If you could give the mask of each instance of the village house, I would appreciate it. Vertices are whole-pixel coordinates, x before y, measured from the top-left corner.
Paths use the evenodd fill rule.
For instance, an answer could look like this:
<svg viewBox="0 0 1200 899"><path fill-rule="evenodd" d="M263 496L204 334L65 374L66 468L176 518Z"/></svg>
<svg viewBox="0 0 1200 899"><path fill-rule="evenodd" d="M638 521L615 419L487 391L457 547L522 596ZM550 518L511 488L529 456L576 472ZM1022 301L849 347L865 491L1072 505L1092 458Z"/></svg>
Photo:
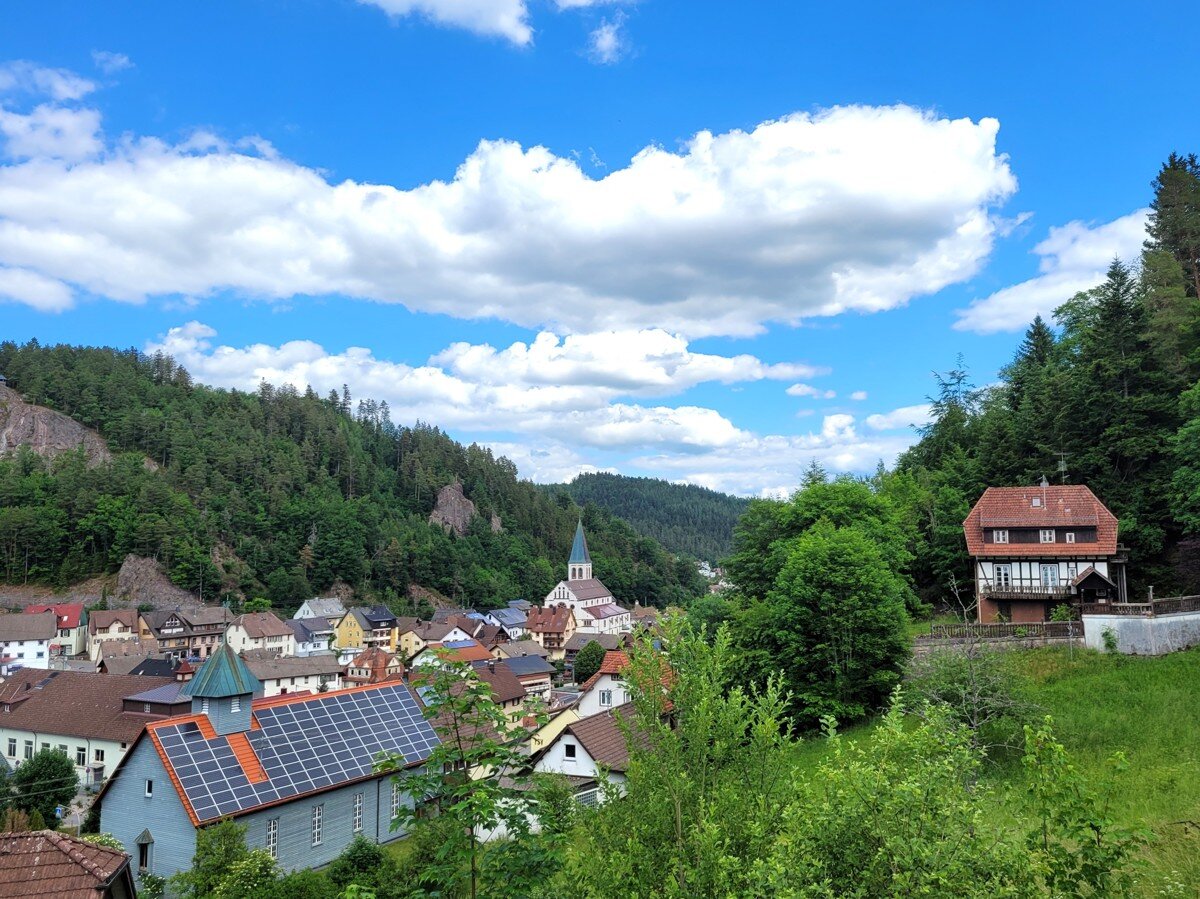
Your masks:
<svg viewBox="0 0 1200 899"><path fill-rule="evenodd" d="M315 693L341 689L343 685L343 668L335 656L326 654L302 657L286 656L271 658L244 658L246 666L262 685L264 697L302 693Z"/></svg>
<svg viewBox="0 0 1200 899"><path fill-rule="evenodd" d="M419 667L427 665L442 664L438 651L445 651L448 655L448 661L470 664L492 660L492 654L478 641L471 639L466 640L450 641L439 643L431 643L413 657L410 662L411 667Z"/></svg>
<svg viewBox="0 0 1200 899"><path fill-rule="evenodd" d="M302 657L318 654L328 654L331 650L331 646L334 636L334 629L322 619L313 618L305 619L292 618L284 622L292 631L295 642L295 655Z"/></svg>
<svg viewBox="0 0 1200 899"><path fill-rule="evenodd" d="M287 624L272 612L264 611L242 614L233 619L227 628L225 639L236 654L251 650L267 650L283 656L296 656L296 647L295 634Z"/></svg>
<svg viewBox="0 0 1200 899"><path fill-rule="evenodd" d="M542 700L548 702L552 691L552 678L555 669L544 659L538 656L531 655L505 659L501 664L505 665L522 685L526 695L536 695Z"/></svg>
<svg viewBox="0 0 1200 899"><path fill-rule="evenodd" d="M83 654L88 649L88 615L83 603L63 603L59 604L27 606L23 612L27 614L39 614L49 611L56 615L58 624L58 632L51 648L57 647L59 655L74 656Z"/></svg>
<svg viewBox="0 0 1200 899"><path fill-rule="evenodd" d="M503 629L509 640L520 640L525 633L525 627L527 616L523 610L509 607L492 610L485 614L486 622Z"/></svg>
<svg viewBox="0 0 1200 899"><path fill-rule="evenodd" d="M397 628L397 618L381 604L374 607L355 607L348 610L339 621L336 628L336 645L339 651L344 653L359 652L365 648L376 647L395 653L398 641Z"/></svg>
<svg viewBox="0 0 1200 899"><path fill-rule="evenodd" d="M402 680L405 669L403 661L398 655L376 647L372 647L363 651L350 662L345 675L346 685L365 684L375 684L390 680Z"/></svg>
<svg viewBox="0 0 1200 899"><path fill-rule="evenodd" d="M526 627L529 639L536 641L547 650L550 658L558 660L565 657L566 647L576 634L576 622L575 615L571 608L563 604L559 604L543 608L537 607L530 609L527 614Z"/></svg>
<svg viewBox="0 0 1200 899"><path fill-rule="evenodd" d="M625 642L624 637L610 634L579 633L572 636L566 645L564 653L565 671L573 677L575 659L584 646L591 642L598 642L606 652L621 649Z"/></svg>
<svg viewBox="0 0 1200 899"><path fill-rule="evenodd" d="M139 639L139 615L135 609L114 609L110 610L96 610L89 613L87 624L88 639L87 652L92 661L99 661L101 654L101 644L105 642L126 641L135 641Z"/></svg>
<svg viewBox="0 0 1200 899"><path fill-rule="evenodd" d="M606 653L599 670L580 686L580 697L576 707L581 718L586 718L631 702L632 696L628 684L624 682L622 675L630 663L628 655L622 651L612 651Z"/></svg>
<svg viewBox="0 0 1200 899"><path fill-rule="evenodd" d="M562 775L575 787L575 800L584 805L593 805L603 800L602 786L606 781L620 786L625 783L629 760L627 738L618 721L618 715L627 722L632 722L634 713L632 705L627 704L592 716L579 719L569 724L536 755L534 770L540 773L553 773Z"/></svg>
<svg viewBox="0 0 1200 899"><path fill-rule="evenodd" d="M593 576L592 564L581 522L579 521L568 563L568 579L560 582L546 597L543 606L565 605L574 613L577 631L584 632L617 634L631 632L632 621L630 612L617 604L609 589L598 579Z"/></svg>
<svg viewBox="0 0 1200 899"><path fill-rule="evenodd" d="M187 707L160 695L145 695L161 687L176 690L181 685L171 678L107 675L77 672L26 669L13 675L0 688L0 748L9 766L15 768L43 749L58 749L71 759L83 785L96 786L112 771L147 723L183 711Z"/></svg>
<svg viewBox="0 0 1200 899"><path fill-rule="evenodd" d="M9 672L25 668L47 669L52 652L51 647L58 635L58 617L53 611L46 611L34 614L0 614L0 667Z"/></svg>
<svg viewBox="0 0 1200 899"><path fill-rule="evenodd" d="M988 487L963 522L968 552L973 558L978 619L982 621L1041 622L1049 619L1055 607L1126 602L1125 550L1117 544L1118 520L1085 485L1050 485L1044 481L1038 487Z"/></svg>
<svg viewBox="0 0 1200 899"><path fill-rule="evenodd" d="M491 654L498 659L506 659L532 655L549 659L550 653L541 644L533 640L519 640L513 642L501 643L491 648Z"/></svg>
<svg viewBox="0 0 1200 899"><path fill-rule="evenodd" d="M512 720L518 719L524 712L527 693L524 685L505 662L494 660L475 667L475 673L478 678L489 686L494 700Z"/></svg>
<svg viewBox="0 0 1200 899"><path fill-rule="evenodd" d="M99 673L121 675L134 673L135 669L143 669L149 663L169 665L173 671L173 663L179 660L159 657L157 641L150 639L142 640L125 640L105 641L100 644L98 656L96 660L96 669Z"/></svg>
<svg viewBox="0 0 1200 899"><path fill-rule="evenodd" d="M380 844L404 837L404 831L390 828L401 807L414 802L403 784L405 772L421 766L439 739L406 684L391 682L317 694L255 699L263 687L230 648L224 646L202 666L183 692L191 701L191 714L149 723L100 794L101 828L134 852L136 872L167 876L191 867L199 828L229 818L246 827L246 846L265 850L285 872L330 864L358 835ZM380 754L403 758L398 776L374 769Z"/></svg>
<svg viewBox="0 0 1200 899"><path fill-rule="evenodd" d="M224 641L226 631L233 617L229 610L222 607L201 607L193 609L168 611L146 611L139 615L139 628L142 639L151 638L157 641L160 653L171 658L208 658Z"/></svg>
<svg viewBox="0 0 1200 899"><path fill-rule="evenodd" d="M128 855L120 850L92 843L50 830L0 834L0 884L4 885L3 896L7 899L135 899L135 890Z"/></svg>
<svg viewBox="0 0 1200 899"><path fill-rule="evenodd" d="M454 622L424 622L417 620L399 638L400 651L403 657L410 660L432 643L457 642L475 639L470 632Z"/></svg>
<svg viewBox="0 0 1200 899"><path fill-rule="evenodd" d="M335 597L327 598L314 598L303 602L294 615L293 619L309 621L314 630L321 631L321 626L314 619L323 619L331 632L346 612L344 605L341 601Z"/></svg>

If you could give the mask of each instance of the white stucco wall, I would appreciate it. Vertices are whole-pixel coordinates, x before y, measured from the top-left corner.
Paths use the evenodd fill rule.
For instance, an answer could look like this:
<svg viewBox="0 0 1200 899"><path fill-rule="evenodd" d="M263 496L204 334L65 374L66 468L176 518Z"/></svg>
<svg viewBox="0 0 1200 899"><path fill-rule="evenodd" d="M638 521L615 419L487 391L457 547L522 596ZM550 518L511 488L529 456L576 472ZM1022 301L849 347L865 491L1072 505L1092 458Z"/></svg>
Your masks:
<svg viewBox="0 0 1200 899"><path fill-rule="evenodd" d="M1151 618L1135 616L1105 615L1085 615L1083 619L1086 647L1104 651L1104 632L1109 629L1116 635L1118 651L1125 654L1144 655L1161 655L1200 644L1200 612L1189 612Z"/></svg>

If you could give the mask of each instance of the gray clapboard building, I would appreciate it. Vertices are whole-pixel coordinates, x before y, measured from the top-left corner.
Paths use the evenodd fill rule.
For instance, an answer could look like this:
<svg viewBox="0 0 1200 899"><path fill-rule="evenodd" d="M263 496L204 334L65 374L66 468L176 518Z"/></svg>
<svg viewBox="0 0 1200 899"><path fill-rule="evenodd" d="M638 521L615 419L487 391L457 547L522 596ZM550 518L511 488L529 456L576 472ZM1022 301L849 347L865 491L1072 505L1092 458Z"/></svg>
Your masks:
<svg viewBox="0 0 1200 899"><path fill-rule="evenodd" d="M247 827L247 846L267 849L285 870L319 867L331 861L359 834L382 844L404 835L390 826L399 806L413 803L403 786L404 772L420 766L439 740L406 684L390 682L319 694L260 698L262 686L229 647L224 644L183 688L191 700L191 714L149 723L101 793L101 829L116 836L131 854L135 876L147 872L165 877L191 866L198 830L229 816ZM378 753L400 754L404 766L398 778L373 771Z"/></svg>

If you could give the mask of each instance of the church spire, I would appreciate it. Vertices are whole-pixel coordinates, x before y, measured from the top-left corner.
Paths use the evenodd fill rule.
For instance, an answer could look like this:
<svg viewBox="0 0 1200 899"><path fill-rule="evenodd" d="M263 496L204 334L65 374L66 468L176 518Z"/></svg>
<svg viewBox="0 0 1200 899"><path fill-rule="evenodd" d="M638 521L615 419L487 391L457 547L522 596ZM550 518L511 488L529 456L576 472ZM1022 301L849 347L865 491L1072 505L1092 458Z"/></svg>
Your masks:
<svg viewBox="0 0 1200 899"><path fill-rule="evenodd" d="M582 524L581 518L578 522L568 563L568 581L592 579L592 564Z"/></svg>

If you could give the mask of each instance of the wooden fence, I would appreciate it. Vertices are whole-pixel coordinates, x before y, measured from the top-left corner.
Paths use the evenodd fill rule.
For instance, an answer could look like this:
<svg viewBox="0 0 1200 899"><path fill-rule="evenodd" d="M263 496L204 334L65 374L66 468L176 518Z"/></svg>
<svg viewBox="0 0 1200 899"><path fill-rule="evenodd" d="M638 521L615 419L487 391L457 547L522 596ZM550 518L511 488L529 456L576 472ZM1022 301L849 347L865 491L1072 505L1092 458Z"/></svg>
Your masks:
<svg viewBox="0 0 1200 899"><path fill-rule="evenodd" d="M1080 612L1085 615L1115 615L1145 617L1154 617L1185 612L1200 612L1200 594L1190 596L1166 597L1143 603L1089 603L1080 605Z"/></svg>
<svg viewBox="0 0 1200 899"><path fill-rule="evenodd" d="M1065 622L1001 623L989 623L935 624L931 625L930 639L1026 639L1030 638L1059 639L1083 638L1083 624L1077 620Z"/></svg>

